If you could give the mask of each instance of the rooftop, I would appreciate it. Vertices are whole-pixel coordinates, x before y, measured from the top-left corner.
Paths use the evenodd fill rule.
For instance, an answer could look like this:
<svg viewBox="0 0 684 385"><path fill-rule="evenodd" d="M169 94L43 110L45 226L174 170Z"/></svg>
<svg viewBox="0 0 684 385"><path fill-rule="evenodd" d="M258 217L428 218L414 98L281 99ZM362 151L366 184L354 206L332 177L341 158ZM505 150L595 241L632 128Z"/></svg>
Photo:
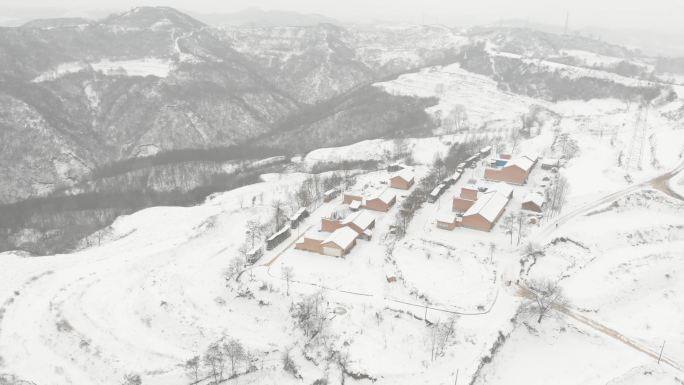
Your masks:
<svg viewBox="0 0 684 385"><path fill-rule="evenodd" d="M439 222L450 223L455 223L457 219L458 216L456 212L443 210L443 211L438 212L436 216L436 220Z"/></svg>
<svg viewBox="0 0 684 385"><path fill-rule="evenodd" d="M358 235L354 230L350 228L345 226L340 228L336 230L325 239L322 243L333 243L342 248L346 249L354 242Z"/></svg>
<svg viewBox="0 0 684 385"><path fill-rule="evenodd" d="M464 216L469 216L478 214L490 222L494 222L499 214L504 208L508 202L508 197L494 191L483 194L465 213Z"/></svg>
<svg viewBox="0 0 684 385"><path fill-rule="evenodd" d="M367 199L378 199L387 204L391 201L396 198L396 194L387 188L386 190L385 190L381 192L376 196Z"/></svg>
<svg viewBox="0 0 684 385"><path fill-rule="evenodd" d="M541 194L533 192L528 194L527 194L523 200L523 203L527 202L531 202L535 204L540 207L544 204L545 200L545 197Z"/></svg>
<svg viewBox="0 0 684 385"><path fill-rule="evenodd" d="M410 181L410 180L414 179L414 175L415 175L413 171L409 169L403 169L398 172L394 174L391 178L399 177L406 181Z"/></svg>
<svg viewBox="0 0 684 385"><path fill-rule="evenodd" d="M360 211L350 214L340 223L345 224L354 223L362 229L367 229L372 223L376 217L369 212L364 210Z"/></svg>

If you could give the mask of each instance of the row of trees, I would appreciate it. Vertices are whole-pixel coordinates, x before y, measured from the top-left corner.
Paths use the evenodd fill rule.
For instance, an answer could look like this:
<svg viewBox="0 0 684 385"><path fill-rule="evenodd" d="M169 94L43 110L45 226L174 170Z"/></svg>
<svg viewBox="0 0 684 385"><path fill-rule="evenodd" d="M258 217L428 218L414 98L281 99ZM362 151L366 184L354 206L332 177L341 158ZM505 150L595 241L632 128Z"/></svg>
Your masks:
<svg viewBox="0 0 684 385"><path fill-rule="evenodd" d="M208 380L210 384L218 384L226 379L227 373L229 378L233 378L242 372L248 372L255 369L251 365L252 359L251 355L238 340L230 338L228 339L223 338L210 344L202 355L197 355L189 359L183 364L187 375L194 383L204 380Z"/></svg>

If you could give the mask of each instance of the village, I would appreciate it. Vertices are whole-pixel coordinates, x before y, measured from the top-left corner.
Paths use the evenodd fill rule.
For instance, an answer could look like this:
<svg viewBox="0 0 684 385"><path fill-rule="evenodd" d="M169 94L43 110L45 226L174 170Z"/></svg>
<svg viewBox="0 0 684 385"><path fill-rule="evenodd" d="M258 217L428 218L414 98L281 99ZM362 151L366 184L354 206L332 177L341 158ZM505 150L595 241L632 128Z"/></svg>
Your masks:
<svg viewBox="0 0 684 385"><path fill-rule="evenodd" d="M372 262L387 253L388 243L413 222L419 230L411 232L423 238L460 244L464 238L471 238L481 243L510 238L512 244L515 233L519 245L523 226L537 226L543 221L547 206L555 199L554 182L558 177L561 160L554 158L541 158L533 152L495 152L493 146L487 146L466 156L453 172L430 186L422 178L434 170L424 165L410 166L400 162L388 163L383 169L359 175L354 185L346 189L334 188L322 193L320 205L298 208L280 229L267 237L264 245L258 245L248 253L247 259L251 264L260 261L269 267L269 273L273 278L291 279L292 271L296 271L297 277L301 282L338 282L338 287L350 289L341 283L346 276L368 274L367 280L356 280L353 288L357 290L360 281L368 292L387 292L386 284L394 282L399 273L385 264ZM349 258L365 261L364 272L359 271L359 264L341 262ZM332 257L341 261L334 263L334 272L329 271L331 260L320 260ZM407 210L419 211L419 215L407 217ZM387 282L378 282L378 276L384 276ZM494 230L498 235L490 235Z"/></svg>

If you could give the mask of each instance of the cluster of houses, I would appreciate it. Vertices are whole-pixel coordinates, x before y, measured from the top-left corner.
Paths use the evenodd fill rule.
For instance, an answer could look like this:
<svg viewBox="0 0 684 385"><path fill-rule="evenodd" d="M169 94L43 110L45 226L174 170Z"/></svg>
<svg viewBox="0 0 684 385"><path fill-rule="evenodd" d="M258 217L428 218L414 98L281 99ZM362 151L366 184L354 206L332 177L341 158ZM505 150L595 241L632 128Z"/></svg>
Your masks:
<svg viewBox="0 0 684 385"><path fill-rule="evenodd" d="M376 219L371 211L386 212L396 203L397 198L395 193L389 188L405 190L411 189L415 182L415 175L409 168L399 168L388 180L389 187L379 191L366 197L363 193L351 192L344 193L343 204L348 206L348 213L343 216L336 214L330 217L321 217L320 228L311 230L305 234L300 241L295 244L296 249L337 257L342 257L350 252L359 240L369 241L372 237Z"/></svg>
<svg viewBox="0 0 684 385"><path fill-rule="evenodd" d="M509 185L523 185L527 183L530 173L537 163L539 158L536 154L526 153L513 158L510 154L503 154L489 160L484 172L484 180L495 183L488 186L472 184L468 184L461 188L459 195L453 197L451 211L442 212L437 215L436 222L438 228L452 230L458 227L462 227L484 231L490 231L502 216L513 195L513 188ZM538 193L530 193L523 201L523 209L532 211L541 212L545 197ZM473 162L490 155L492 147L486 147L467 161L464 166L472 166Z"/></svg>

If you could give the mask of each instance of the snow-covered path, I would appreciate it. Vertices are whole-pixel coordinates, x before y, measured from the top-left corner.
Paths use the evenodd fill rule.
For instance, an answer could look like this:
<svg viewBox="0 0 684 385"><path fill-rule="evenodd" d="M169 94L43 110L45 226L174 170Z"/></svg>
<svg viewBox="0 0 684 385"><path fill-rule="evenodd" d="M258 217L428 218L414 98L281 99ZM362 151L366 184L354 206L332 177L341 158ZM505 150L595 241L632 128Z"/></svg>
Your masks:
<svg viewBox="0 0 684 385"><path fill-rule="evenodd" d="M530 237L528 241L541 241L548 237L563 225L576 218L600 207L615 201L629 194L647 187L653 187L677 199L681 199L677 194L667 187L670 180L684 170L684 160L673 169L659 176L627 187L585 204L547 223L545 226Z"/></svg>

